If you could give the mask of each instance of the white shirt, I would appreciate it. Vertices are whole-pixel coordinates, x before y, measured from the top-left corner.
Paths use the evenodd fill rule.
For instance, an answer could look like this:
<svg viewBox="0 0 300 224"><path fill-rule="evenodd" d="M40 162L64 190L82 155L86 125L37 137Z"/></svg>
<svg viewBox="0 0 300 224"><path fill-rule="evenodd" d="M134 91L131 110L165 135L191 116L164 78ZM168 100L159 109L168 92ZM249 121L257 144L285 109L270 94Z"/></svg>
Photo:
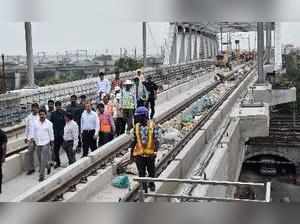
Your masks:
<svg viewBox="0 0 300 224"><path fill-rule="evenodd" d="M64 132L63 139L66 141L73 141L73 149L75 150L77 148L78 144L79 128L77 124L74 120L70 120L72 121L67 122L64 128Z"/></svg>
<svg viewBox="0 0 300 224"><path fill-rule="evenodd" d="M97 83L97 89L98 95L101 91L102 92L106 94L110 93L111 88L110 83L107 79L102 79L104 80L98 80Z"/></svg>
<svg viewBox="0 0 300 224"><path fill-rule="evenodd" d="M35 142L37 146L42 146L46 145L50 143L50 141L54 141L54 135L52 122L46 119L44 122L39 121L41 120L36 120L33 125L33 131L32 135Z"/></svg>
<svg viewBox="0 0 300 224"><path fill-rule="evenodd" d="M99 120L96 112L92 111L88 113L86 110L82 113L81 120L81 132L82 134L83 130L95 130L95 135L98 135L99 127Z"/></svg>
<svg viewBox="0 0 300 224"><path fill-rule="evenodd" d="M39 115L38 114L34 115L31 113L30 113L25 120L25 138L29 140L31 139L31 134L33 130L32 130L34 122L38 120L39 119Z"/></svg>

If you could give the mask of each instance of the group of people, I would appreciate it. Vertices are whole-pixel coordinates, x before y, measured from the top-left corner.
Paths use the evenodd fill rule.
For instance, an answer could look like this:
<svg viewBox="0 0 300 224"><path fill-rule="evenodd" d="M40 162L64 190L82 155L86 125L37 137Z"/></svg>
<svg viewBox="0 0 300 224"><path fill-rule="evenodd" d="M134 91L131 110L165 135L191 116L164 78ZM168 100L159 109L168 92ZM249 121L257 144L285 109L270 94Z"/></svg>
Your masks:
<svg viewBox="0 0 300 224"><path fill-rule="evenodd" d="M82 157L88 156L89 151L93 151L110 141L116 136L118 136L126 132L128 134L133 127L134 121L136 124L135 114L139 108L144 108L144 110L151 110L151 114L147 115L148 119L152 119L155 113L155 102L158 86L152 81L151 77L144 78L140 70L133 80L122 81L118 72L116 72L115 77L111 82L104 78L104 74L100 72L97 84L97 95L96 100L88 100L85 95L80 96L80 103L76 95L72 95L69 104L65 109L62 106L62 102L58 101L49 100L46 107L33 103L31 107L31 112L25 121L25 141L28 145L27 174L30 175L35 172L34 159L34 153L37 152L40 167L39 168L40 176L38 181L44 181L46 172L49 176L51 172L51 167L57 168L61 166L60 151L62 148L66 153L69 164L75 163L75 154L82 152Z"/></svg>

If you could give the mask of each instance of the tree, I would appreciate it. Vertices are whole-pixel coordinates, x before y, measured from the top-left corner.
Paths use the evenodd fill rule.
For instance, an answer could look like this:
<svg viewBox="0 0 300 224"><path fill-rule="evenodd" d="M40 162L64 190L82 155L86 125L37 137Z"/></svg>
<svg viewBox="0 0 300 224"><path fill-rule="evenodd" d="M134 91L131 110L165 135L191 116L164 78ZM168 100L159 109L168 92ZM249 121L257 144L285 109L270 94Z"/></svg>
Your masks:
<svg viewBox="0 0 300 224"><path fill-rule="evenodd" d="M115 63L115 67L118 71L123 72L132 71L141 68L143 65L143 63L139 60L134 59L129 57L119 58Z"/></svg>

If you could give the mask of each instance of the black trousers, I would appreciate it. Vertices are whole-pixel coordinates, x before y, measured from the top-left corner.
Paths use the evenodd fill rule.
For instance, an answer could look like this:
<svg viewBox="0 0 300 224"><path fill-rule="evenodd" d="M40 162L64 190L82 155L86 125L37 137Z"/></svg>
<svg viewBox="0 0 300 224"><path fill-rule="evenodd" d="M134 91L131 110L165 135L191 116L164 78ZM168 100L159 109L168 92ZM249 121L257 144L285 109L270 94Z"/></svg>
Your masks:
<svg viewBox="0 0 300 224"><path fill-rule="evenodd" d="M64 141L62 136L55 136L54 141L54 149L53 147L54 154L54 158L53 158L56 163L57 166L60 166L61 165L60 160L60 149L62 146Z"/></svg>
<svg viewBox="0 0 300 224"><path fill-rule="evenodd" d="M112 140L113 140L113 135L114 134L110 133L99 132L99 134L98 147L100 147L109 142Z"/></svg>
<svg viewBox="0 0 300 224"><path fill-rule="evenodd" d="M148 173L148 176L154 178L155 176L155 156L149 157L136 156L135 159L136 164L138 171L139 177L145 177L146 175L146 169ZM145 183L143 183L143 189L147 191L147 184ZM150 182L149 185L154 185L154 182Z"/></svg>
<svg viewBox="0 0 300 224"><path fill-rule="evenodd" d="M73 147L74 141L64 141L63 145L63 149L64 149L66 153L68 158L69 164L70 165L76 161L75 156L75 150L74 152Z"/></svg>
<svg viewBox="0 0 300 224"><path fill-rule="evenodd" d="M115 119L116 129L116 135L118 136L124 133L125 131L126 122L124 118L120 117L121 118L117 118Z"/></svg>
<svg viewBox="0 0 300 224"><path fill-rule="evenodd" d="M151 111L150 118L151 119L153 119L155 112L155 99L153 98L149 98L146 105L147 109L149 109L149 106Z"/></svg>
<svg viewBox="0 0 300 224"><path fill-rule="evenodd" d="M82 137L82 143L83 153L83 157L87 156L90 148L92 152L93 151L96 150L97 146L97 143L95 139L94 140L95 130L83 130Z"/></svg>

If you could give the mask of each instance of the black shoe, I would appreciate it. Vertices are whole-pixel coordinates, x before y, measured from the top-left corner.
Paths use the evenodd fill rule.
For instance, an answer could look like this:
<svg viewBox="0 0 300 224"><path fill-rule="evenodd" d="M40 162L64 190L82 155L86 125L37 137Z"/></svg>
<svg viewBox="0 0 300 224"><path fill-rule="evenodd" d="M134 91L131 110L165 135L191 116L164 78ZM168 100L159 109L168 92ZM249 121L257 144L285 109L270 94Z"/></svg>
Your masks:
<svg viewBox="0 0 300 224"><path fill-rule="evenodd" d="M144 183L143 186L144 193L148 193L148 188L147 183Z"/></svg>
<svg viewBox="0 0 300 224"><path fill-rule="evenodd" d="M151 192L155 192L156 188L154 183L150 183L149 186L149 188Z"/></svg>
<svg viewBox="0 0 300 224"><path fill-rule="evenodd" d="M50 165L47 169L47 175L50 175L51 171L51 167Z"/></svg>
<svg viewBox="0 0 300 224"><path fill-rule="evenodd" d="M27 175L30 175L34 173L36 171L34 170L29 170L27 173Z"/></svg>
<svg viewBox="0 0 300 224"><path fill-rule="evenodd" d="M60 167L60 165L56 164L54 167L54 169L56 169Z"/></svg>
<svg viewBox="0 0 300 224"><path fill-rule="evenodd" d="M44 181L44 177L40 177L39 179L39 183L40 182Z"/></svg>

